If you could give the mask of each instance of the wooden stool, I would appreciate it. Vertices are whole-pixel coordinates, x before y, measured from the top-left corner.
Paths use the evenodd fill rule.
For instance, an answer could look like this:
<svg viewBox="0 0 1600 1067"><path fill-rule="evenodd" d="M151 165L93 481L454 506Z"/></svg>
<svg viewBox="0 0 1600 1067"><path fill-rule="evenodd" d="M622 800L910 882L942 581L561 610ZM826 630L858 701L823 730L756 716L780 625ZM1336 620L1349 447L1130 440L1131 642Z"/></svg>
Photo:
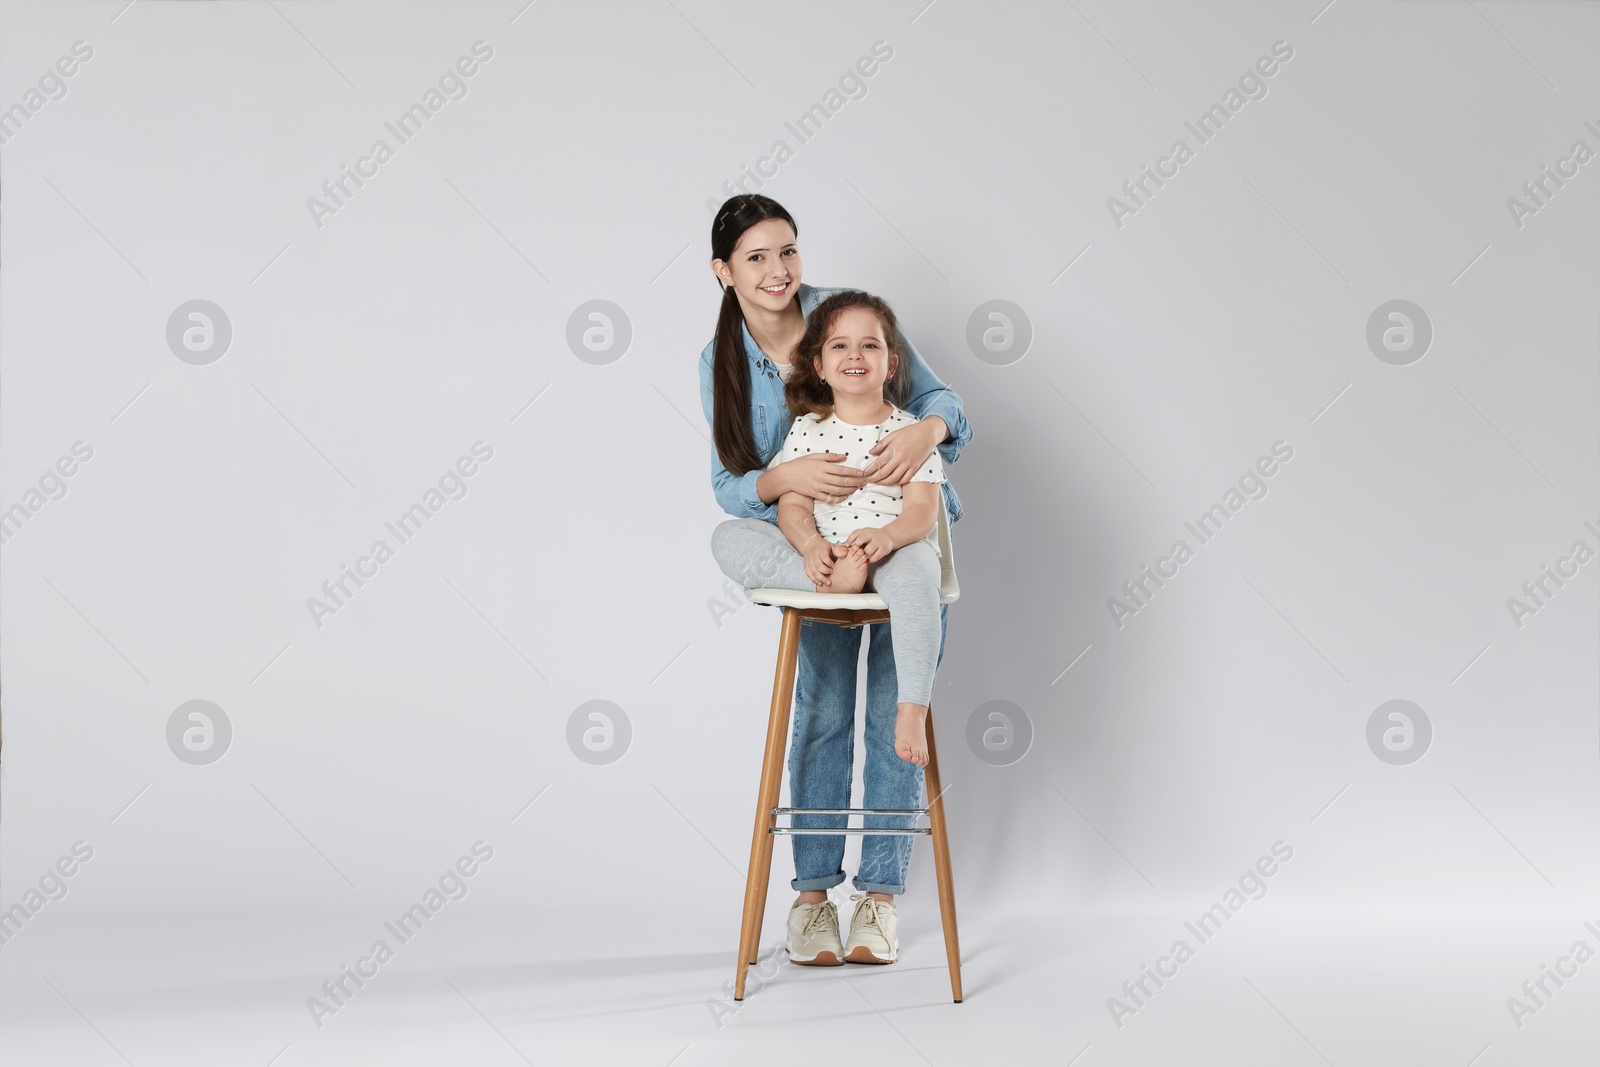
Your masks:
<svg viewBox="0 0 1600 1067"><path fill-rule="evenodd" d="M769 883L774 836L800 834L827 835L931 835L938 895L953 1001L963 1001L956 914L932 707L926 722L929 761L923 772L928 807L912 809L811 809L778 807L778 798L787 751L791 707L795 682L802 620L809 619L850 628L890 620L887 606L878 594L826 594L809 591L764 588L745 590L751 602L781 608L782 624L746 884L734 999L743 1000L748 966L756 963ZM928 815L930 826L902 829L799 827L777 825L777 816L798 814L911 816ZM938 518L938 541L941 558L940 604L952 603L959 597L947 516L941 505Z"/></svg>

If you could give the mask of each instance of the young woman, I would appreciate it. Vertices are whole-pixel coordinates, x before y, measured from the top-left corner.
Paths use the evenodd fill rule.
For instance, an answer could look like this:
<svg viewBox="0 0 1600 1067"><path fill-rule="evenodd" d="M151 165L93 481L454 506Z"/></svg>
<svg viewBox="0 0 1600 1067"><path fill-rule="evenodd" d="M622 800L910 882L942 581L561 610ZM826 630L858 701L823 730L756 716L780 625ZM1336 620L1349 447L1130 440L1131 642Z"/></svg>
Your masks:
<svg viewBox="0 0 1600 1067"><path fill-rule="evenodd" d="M844 453L813 453L766 469L794 422L784 397L784 382L794 374L795 350L814 308L834 292L802 284L796 225L788 212L771 198L751 193L730 198L719 210L712 226L712 271L724 291L715 337L702 353L700 367L702 407L713 432L712 483L718 502L735 519L717 527L712 550L731 579L756 586L774 563L750 552L752 522L776 523L779 500L786 492L836 505L867 484L905 485L936 450L944 463L953 463L971 436L959 396L940 381L902 333L896 339L906 379L903 408L917 420L885 434L870 451L874 459L865 470L850 466ZM857 663L861 630L806 621L802 628L789 763L791 807L844 808L850 805ZM872 625L868 661L866 725L865 806L875 808L920 807L922 768L896 754L894 746L899 694L889 622ZM792 835L797 899L788 921L790 955L796 963L843 963L837 911L826 892L843 881L843 835ZM893 962L897 954L895 896L904 892L912 836L863 836L861 864L853 884L862 894L852 920L849 949L866 962ZM942 503L954 523L963 513L953 488L947 481L941 488ZM797 826L843 827L843 816L797 816ZM867 817L868 828L894 828L895 817ZM816 573L830 580L836 562L819 560ZM946 607L939 607L941 658Z"/></svg>

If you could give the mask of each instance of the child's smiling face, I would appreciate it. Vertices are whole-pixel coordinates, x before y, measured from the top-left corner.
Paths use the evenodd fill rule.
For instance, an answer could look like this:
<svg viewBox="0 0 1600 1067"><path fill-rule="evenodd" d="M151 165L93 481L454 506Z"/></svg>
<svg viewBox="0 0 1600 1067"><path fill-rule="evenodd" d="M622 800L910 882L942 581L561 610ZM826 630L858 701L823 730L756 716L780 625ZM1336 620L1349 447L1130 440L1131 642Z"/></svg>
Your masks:
<svg viewBox="0 0 1600 1067"><path fill-rule="evenodd" d="M816 362L819 375L831 388L835 395L882 397L885 384L894 371L894 360L885 341L883 325L877 314L865 308L851 307L835 316Z"/></svg>

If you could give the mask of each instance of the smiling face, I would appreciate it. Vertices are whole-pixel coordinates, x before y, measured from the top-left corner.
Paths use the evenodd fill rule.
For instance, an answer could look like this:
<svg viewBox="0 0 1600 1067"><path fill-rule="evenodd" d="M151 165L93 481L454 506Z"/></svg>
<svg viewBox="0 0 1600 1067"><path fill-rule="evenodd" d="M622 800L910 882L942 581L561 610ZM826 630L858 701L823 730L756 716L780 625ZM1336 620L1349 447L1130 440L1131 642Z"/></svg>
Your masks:
<svg viewBox="0 0 1600 1067"><path fill-rule="evenodd" d="M819 375L832 389L836 397L844 395L882 398L885 384L894 372L898 358L889 353L882 321L873 311L859 307L850 307L841 311L834 317L815 363Z"/></svg>
<svg viewBox="0 0 1600 1067"><path fill-rule="evenodd" d="M792 301L801 279L801 263L794 230L786 220L774 218L754 224L740 237L729 260L712 260L713 273L725 284L732 287L745 307L756 307L775 312L784 311Z"/></svg>

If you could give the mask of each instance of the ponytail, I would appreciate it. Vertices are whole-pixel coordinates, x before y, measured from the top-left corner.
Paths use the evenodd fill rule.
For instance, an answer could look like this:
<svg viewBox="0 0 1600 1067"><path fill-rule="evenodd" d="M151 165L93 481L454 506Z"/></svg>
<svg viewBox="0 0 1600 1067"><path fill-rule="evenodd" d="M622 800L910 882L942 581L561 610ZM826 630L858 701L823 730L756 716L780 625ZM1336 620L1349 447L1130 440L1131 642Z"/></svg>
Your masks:
<svg viewBox="0 0 1600 1067"><path fill-rule="evenodd" d="M757 450L750 419L750 368L743 342L743 313L732 285L724 289L714 341L713 386L713 435L718 455L726 469L737 476L765 466Z"/></svg>

